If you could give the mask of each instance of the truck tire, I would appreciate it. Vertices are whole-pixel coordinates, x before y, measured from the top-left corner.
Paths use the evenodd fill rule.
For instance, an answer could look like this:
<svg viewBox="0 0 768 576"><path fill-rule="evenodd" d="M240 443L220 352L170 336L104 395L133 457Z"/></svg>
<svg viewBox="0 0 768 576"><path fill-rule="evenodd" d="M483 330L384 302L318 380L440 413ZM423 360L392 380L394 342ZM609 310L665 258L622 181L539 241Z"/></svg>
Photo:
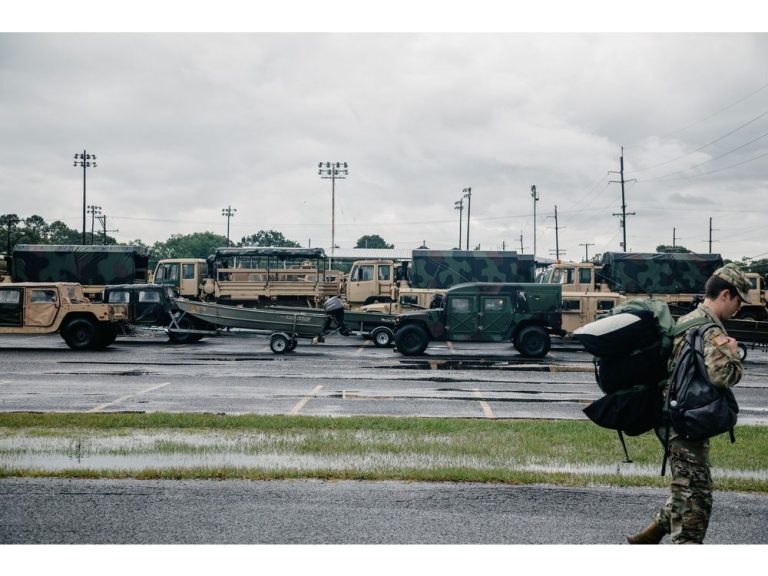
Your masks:
<svg viewBox="0 0 768 576"><path fill-rule="evenodd" d="M381 326L376 328L371 332L370 337L376 347L387 347L391 346L394 339L394 335L393 331L389 327Z"/></svg>
<svg viewBox="0 0 768 576"><path fill-rule="evenodd" d="M93 348L96 344L98 340L98 325L96 321L90 318L82 317L67 321L61 330L61 335L67 345L74 350L85 350Z"/></svg>
<svg viewBox="0 0 768 576"><path fill-rule="evenodd" d="M204 335L169 331L168 334L170 342L177 344L188 344L196 342L202 339ZM199 328L195 321L190 316L184 315L177 322L179 328L183 330L194 330Z"/></svg>
<svg viewBox="0 0 768 576"><path fill-rule="evenodd" d="M97 337L95 342L93 348L99 350L103 350L112 344L116 339L119 331L115 325L107 323L101 323L98 327Z"/></svg>
<svg viewBox="0 0 768 576"><path fill-rule="evenodd" d="M522 356L532 358L540 358L545 356L549 351L551 347L551 340L545 328L537 325L531 325L522 329L515 339L515 347Z"/></svg>
<svg viewBox="0 0 768 576"><path fill-rule="evenodd" d="M397 350L404 355L409 356L422 354L428 346L429 342L429 336L424 328L416 324L409 324L399 329L395 334L395 339Z"/></svg>

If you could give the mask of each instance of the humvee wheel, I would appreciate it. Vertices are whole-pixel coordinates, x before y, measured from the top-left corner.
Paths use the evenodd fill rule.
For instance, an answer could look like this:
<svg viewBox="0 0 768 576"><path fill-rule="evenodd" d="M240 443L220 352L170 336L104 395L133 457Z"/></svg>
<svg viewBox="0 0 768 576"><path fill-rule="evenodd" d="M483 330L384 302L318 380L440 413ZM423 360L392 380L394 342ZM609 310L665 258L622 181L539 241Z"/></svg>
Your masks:
<svg viewBox="0 0 768 576"><path fill-rule="evenodd" d="M118 334L118 330L117 327L111 324L103 323L98 326L97 338L95 342L93 348L98 350L102 350L114 343Z"/></svg>
<svg viewBox="0 0 768 576"><path fill-rule="evenodd" d="M289 350L290 343L290 339L286 335L282 334L273 334L270 338L270 348L274 354L282 354Z"/></svg>
<svg viewBox="0 0 768 576"><path fill-rule="evenodd" d="M175 344L187 344L199 341L203 338L203 335L197 334L169 331L168 336L170 341ZM182 330L193 330L198 329L198 326L190 316L185 315L177 320L178 328Z"/></svg>
<svg viewBox="0 0 768 576"><path fill-rule="evenodd" d="M78 350L85 350L94 347L98 340L98 326L94 320L87 318L77 318L68 321L61 331L61 335L65 342L71 349Z"/></svg>
<svg viewBox="0 0 768 576"><path fill-rule="evenodd" d="M747 346L743 343L740 342L737 344L739 351L740 360L744 361L747 355Z"/></svg>
<svg viewBox="0 0 768 576"><path fill-rule="evenodd" d="M373 342L376 347L390 347L394 339L394 335L391 329L384 327L377 327L371 332L370 336Z"/></svg>
<svg viewBox="0 0 768 576"><path fill-rule="evenodd" d="M424 328L416 324L409 324L399 329L395 334L395 339L397 350L404 355L409 356L422 354L426 349L429 343L429 338L427 333Z"/></svg>
<svg viewBox="0 0 768 576"><path fill-rule="evenodd" d="M289 352L293 352L296 348L298 343L296 339L297 338L290 338L288 342L288 346L287 351Z"/></svg>
<svg viewBox="0 0 768 576"><path fill-rule="evenodd" d="M548 332L541 326L534 325L525 327L515 338L514 346L520 353L523 357L538 358L544 357L549 351L551 347L551 342Z"/></svg>

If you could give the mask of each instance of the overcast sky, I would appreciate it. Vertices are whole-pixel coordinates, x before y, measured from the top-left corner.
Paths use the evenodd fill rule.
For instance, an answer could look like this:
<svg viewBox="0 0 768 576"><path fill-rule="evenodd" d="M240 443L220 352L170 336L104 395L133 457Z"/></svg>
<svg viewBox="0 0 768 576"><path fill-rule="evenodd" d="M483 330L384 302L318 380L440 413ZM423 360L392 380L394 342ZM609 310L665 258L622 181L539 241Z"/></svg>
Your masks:
<svg viewBox="0 0 768 576"><path fill-rule="evenodd" d="M536 254L554 256L556 205L560 248L570 260L620 248L621 185L617 183L623 145L625 170L628 250L638 252L674 242L699 252L708 252L709 218L713 227L713 250L728 258L768 256L766 244L768 144L768 34L550 34L346 33L110 34L0 33L0 213L35 214L81 229L83 170L72 166L74 153L96 153L98 166L87 171L87 203L101 206L114 237L123 242L139 239L149 244L179 234L206 231L227 234L223 207L237 208L229 234L234 241L262 229L274 229L304 246L331 247L331 182L318 176L318 162L348 162L349 176L336 182L335 238L338 246L349 249L364 234L378 234L398 248L454 248L459 240L459 212L453 206L471 186L470 247L522 250L530 255L534 247L533 184L537 187ZM465 199L461 236L465 246L468 212Z"/></svg>

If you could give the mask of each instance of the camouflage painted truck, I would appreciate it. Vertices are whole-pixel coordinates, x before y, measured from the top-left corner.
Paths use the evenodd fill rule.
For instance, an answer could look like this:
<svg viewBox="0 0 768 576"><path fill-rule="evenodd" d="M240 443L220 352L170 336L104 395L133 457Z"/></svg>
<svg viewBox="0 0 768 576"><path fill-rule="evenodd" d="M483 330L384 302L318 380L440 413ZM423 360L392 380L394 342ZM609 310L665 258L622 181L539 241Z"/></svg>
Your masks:
<svg viewBox="0 0 768 576"><path fill-rule="evenodd" d="M146 283L149 257L145 250L139 247L130 246L70 245L39 245L19 244L14 247L11 258L10 277L11 282L67 282L80 284L86 297L94 301L101 301L104 287L111 284Z"/></svg>
<svg viewBox="0 0 768 576"><path fill-rule="evenodd" d="M69 347L76 350L99 350L111 345L122 330L128 314L126 306L119 304L93 303L84 295L81 285L72 283L2 283L0 287L0 334L22 334L35 335L59 333Z"/></svg>
<svg viewBox="0 0 768 576"><path fill-rule="evenodd" d="M535 261L532 255L519 255L513 251L414 250L412 250L412 260L399 263L389 260L362 260L354 263L344 283L344 297L351 308L390 313L399 313L412 309L427 309L434 305L434 296L444 296L447 289L458 284L473 282L507 283L512 282L533 283L535 279Z"/></svg>
<svg viewBox="0 0 768 576"><path fill-rule="evenodd" d="M653 298L666 301L676 316L689 312L701 298L706 281L713 272L724 263L719 254L668 253L619 253L609 252L604 254L601 265L590 263L556 263L547 268L538 282L561 285L563 292L563 329L568 333L596 319L599 314L608 310L627 298Z"/></svg>
<svg viewBox="0 0 768 576"><path fill-rule="evenodd" d="M561 307L562 295L560 286L534 283L465 283L448 289L440 308L400 314L395 317L395 339L397 350L404 355L418 355L423 353L432 341L512 342L516 350L525 357L538 358L545 356L551 348L551 335L562 335Z"/></svg>

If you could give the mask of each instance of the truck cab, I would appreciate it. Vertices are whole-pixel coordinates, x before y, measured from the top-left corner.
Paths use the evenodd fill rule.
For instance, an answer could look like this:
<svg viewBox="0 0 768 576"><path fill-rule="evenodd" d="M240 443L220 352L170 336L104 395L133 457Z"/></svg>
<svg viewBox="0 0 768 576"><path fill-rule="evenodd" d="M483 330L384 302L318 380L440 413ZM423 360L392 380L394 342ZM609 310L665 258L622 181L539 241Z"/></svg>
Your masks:
<svg viewBox="0 0 768 576"><path fill-rule="evenodd" d="M500 342L511 340L517 350L525 357L544 357L551 347L550 334L562 334L561 301L561 289L559 285L516 283L468 283L455 286L447 290L441 308L401 314L395 317L395 339L398 351L405 355L422 354L431 340L450 341Z"/></svg>
<svg viewBox="0 0 768 576"><path fill-rule="evenodd" d="M396 301L398 284L396 277L396 264L390 260L360 260L353 263L349 273L345 278L343 291L346 302L352 307L357 307L371 304Z"/></svg>
<svg viewBox="0 0 768 576"><path fill-rule="evenodd" d="M180 259L163 259L158 262L149 283L172 287L176 295L190 299L196 299L200 298L201 287L207 275L208 270L207 261L203 259L184 258Z"/></svg>

